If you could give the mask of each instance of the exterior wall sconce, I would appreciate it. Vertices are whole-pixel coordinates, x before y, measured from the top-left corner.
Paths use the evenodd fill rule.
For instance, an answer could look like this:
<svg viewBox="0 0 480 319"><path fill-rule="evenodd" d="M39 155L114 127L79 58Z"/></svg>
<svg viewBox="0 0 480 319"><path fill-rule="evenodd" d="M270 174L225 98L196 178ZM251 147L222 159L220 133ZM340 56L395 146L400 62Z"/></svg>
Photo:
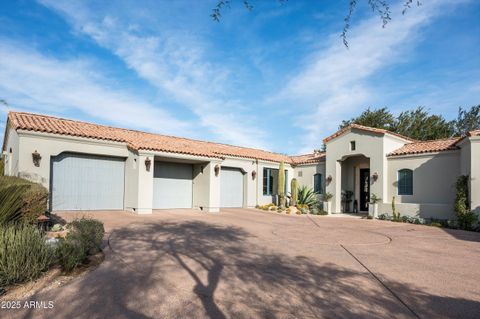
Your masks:
<svg viewBox="0 0 480 319"><path fill-rule="evenodd" d="M254 169L251 174L252 174L252 179L255 180L257 173Z"/></svg>
<svg viewBox="0 0 480 319"><path fill-rule="evenodd" d="M330 184L332 180L333 179L331 175L329 175L326 179L327 184Z"/></svg>
<svg viewBox="0 0 480 319"><path fill-rule="evenodd" d="M378 180L378 176L379 177L377 172L375 172L372 176L373 181L375 182Z"/></svg>
<svg viewBox="0 0 480 319"><path fill-rule="evenodd" d="M151 165L151 160L148 156L145 160L145 164L147 172L148 171L150 171Z"/></svg>
<svg viewBox="0 0 480 319"><path fill-rule="evenodd" d="M215 176L218 176L220 171L220 165L217 164L217 166L216 164L214 168Z"/></svg>
<svg viewBox="0 0 480 319"><path fill-rule="evenodd" d="M39 167L40 165L40 161L42 157L41 157L40 153L36 152L38 151L36 149L32 154L32 158L34 166Z"/></svg>

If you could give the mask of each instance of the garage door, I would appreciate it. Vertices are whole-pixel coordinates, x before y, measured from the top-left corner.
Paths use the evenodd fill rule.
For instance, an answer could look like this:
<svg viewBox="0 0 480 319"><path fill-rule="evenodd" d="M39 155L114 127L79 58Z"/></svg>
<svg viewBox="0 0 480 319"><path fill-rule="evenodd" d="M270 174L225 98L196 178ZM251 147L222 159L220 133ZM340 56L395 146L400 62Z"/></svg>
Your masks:
<svg viewBox="0 0 480 319"><path fill-rule="evenodd" d="M244 189L243 174L240 169L232 168L221 168L221 199L220 203L221 207L243 207L243 195Z"/></svg>
<svg viewBox="0 0 480 319"><path fill-rule="evenodd" d="M154 179L153 202L153 208L156 209L179 208L192 208L192 180L193 172L192 165L188 164L164 162L155 162L154 167Z"/></svg>
<svg viewBox="0 0 480 319"><path fill-rule="evenodd" d="M51 210L119 210L123 209L124 192L124 160L117 158L75 154L62 154L52 159L51 194Z"/></svg>

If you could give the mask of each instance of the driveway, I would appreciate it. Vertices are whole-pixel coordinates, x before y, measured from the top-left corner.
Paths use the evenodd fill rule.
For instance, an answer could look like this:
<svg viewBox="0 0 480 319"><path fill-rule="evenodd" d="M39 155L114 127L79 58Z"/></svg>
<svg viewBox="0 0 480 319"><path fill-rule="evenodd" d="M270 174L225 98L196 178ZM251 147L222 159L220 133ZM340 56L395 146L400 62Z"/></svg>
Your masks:
<svg viewBox="0 0 480 319"><path fill-rule="evenodd" d="M480 311L480 233L447 230L431 227L345 217L315 216L287 216L247 209L227 209L218 214L207 214L192 210L160 211L148 216L137 216L122 212L101 212L88 214L104 221L108 232L108 244L105 261L96 269L63 286L39 293L30 299L56 302L54 309L11 311L7 313L13 317L102 318L392 318L478 318Z"/></svg>

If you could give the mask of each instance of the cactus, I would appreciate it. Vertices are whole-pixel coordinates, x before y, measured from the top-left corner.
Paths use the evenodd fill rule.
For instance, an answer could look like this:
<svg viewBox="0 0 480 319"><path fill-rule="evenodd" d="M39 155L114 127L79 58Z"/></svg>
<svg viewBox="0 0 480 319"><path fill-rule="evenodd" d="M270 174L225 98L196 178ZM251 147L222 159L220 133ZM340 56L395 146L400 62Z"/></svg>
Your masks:
<svg viewBox="0 0 480 319"><path fill-rule="evenodd" d="M392 210L393 220L396 221L399 219L399 216L397 216L395 202L395 196L393 196L392 201Z"/></svg>
<svg viewBox="0 0 480 319"><path fill-rule="evenodd" d="M279 206L284 207L285 207L285 173L284 162L282 161L279 166L278 182L277 189L277 193L279 197Z"/></svg>
<svg viewBox="0 0 480 319"><path fill-rule="evenodd" d="M291 181L291 201L290 205L292 206L296 206L298 199L298 183L296 179L294 177Z"/></svg>

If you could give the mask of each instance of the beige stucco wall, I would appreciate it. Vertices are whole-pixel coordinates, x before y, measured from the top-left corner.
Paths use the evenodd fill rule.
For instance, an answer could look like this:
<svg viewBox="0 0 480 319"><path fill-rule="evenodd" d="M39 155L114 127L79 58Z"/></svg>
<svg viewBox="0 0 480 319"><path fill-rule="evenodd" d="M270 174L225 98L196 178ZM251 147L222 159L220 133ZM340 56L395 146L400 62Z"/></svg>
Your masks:
<svg viewBox="0 0 480 319"><path fill-rule="evenodd" d="M296 166L294 170L295 178L297 179L299 187L304 186L304 185L310 188L314 189L314 175L318 173L322 174L324 183L325 181L326 165L325 161L322 161L318 163L309 164L305 164ZM318 195L318 200L321 201L323 197L323 193L322 195ZM325 191L325 185L322 186L324 187L323 191Z"/></svg>
<svg viewBox="0 0 480 319"><path fill-rule="evenodd" d="M141 169L141 163L139 162L139 158L138 153L130 150L128 150L128 156L125 163L125 197L124 206L126 210L135 211L138 207L138 187L139 185L138 170Z"/></svg>
<svg viewBox="0 0 480 319"><path fill-rule="evenodd" d="M257 192L258 196L258 205L265 205L271 203L273 198L271 195L263 195L263 169L268 168L279 169L279 163L263 161L258 161L257 172L257 176L256 180L258 183L258 188ZM286 196L290 191L290 186L291 180L294 175L294 170L289 164L285 164L285 168L288 172L288 178L286 179L287 187L287 191ZM255 204L251 205L255 207Z"/></svg>
<svg viewBox="0 0 480 319"><path fill-rule="evenodd" d="M18 175L19 167L19 160L18 156L19 152L19 136L16 131L11 129L7 129L6 134L6 142L4 154L3 154L5 162L4 163L4 174L10 176L14 176Z"/></svg>
<svg viewBox="0 0 480 319"><path fill-rule="evenodd" d="M470 165L471 169L470 174L471 180L470 178L471 201L471 207L476 213L480 215L480 137L479 136L475 137L469 137L471 148L471 161Z"/></svg>
<svg viewBox="0 0 480 319"><path fill-rule="evenodd" d="M401 139L394 136L376 134L354 129L326 143L326 176L332 176L332 181L326 185L326 191L333 194L332 203L332 212L341 212L341 202L342 174L349 173L342 170L342 166L341 161L353 156L362 155L369 158L370 174L378 173L379 179L375 182L371 178L371 193L375 194L379 197L383 199L387 191L387 179L386 174L387 170L386 155L390 152L404 145L407 141ZM356 148L353 152L350 148L350 141L356 141Z"/></svg>
<svg viewBox="0 0 480 319"><path fill-rule="evenodd" d="M388 189L387 196L383 202L388 205L381 206L379 213L386 212L391 214L391 204L393 196L395 196L397 209L402 215L418 216L424 218L454 219L454 213L455 185L456 180L461 173L460 164L460 151L450 151L431 154L412 155L388 158ZM409 169L413 170L413 195L398 195L398 171L402 169Z"/></svg>

